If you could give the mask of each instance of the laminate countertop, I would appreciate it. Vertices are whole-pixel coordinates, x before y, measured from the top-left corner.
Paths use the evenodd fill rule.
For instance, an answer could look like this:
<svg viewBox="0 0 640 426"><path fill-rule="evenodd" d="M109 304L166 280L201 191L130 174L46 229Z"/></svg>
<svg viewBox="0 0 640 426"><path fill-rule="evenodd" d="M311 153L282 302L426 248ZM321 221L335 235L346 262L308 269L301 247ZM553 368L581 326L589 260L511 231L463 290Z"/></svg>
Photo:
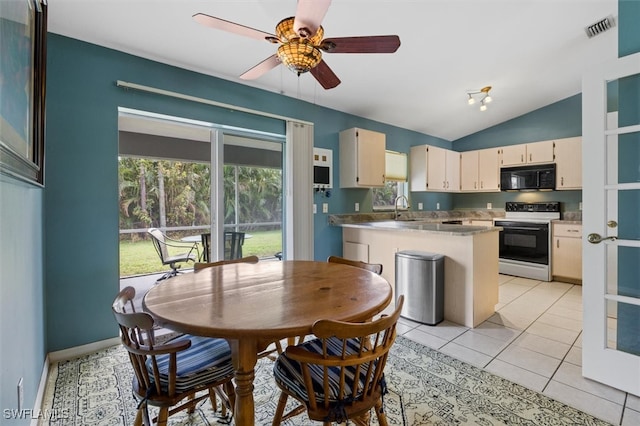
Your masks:
<svg viewBox="0 0 640 426"><path fill-rule="evenodd" d="M407 220L408 221L397 220L382 221L366 222L344 224L338 225L347 228L353 228L377 230L386 230L390 231L431 233L444 234L454 236L466 236L491 232L498 232L503 228L499 227L476 226L453 224L449 224L435 223L431 221Z"/></svg>

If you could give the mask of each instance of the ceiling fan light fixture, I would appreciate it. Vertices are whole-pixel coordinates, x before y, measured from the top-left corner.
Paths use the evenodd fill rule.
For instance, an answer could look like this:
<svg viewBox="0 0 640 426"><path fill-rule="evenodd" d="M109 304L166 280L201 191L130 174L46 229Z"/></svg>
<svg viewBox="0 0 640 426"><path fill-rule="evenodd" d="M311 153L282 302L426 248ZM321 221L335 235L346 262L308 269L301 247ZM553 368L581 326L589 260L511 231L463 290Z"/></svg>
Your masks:
<svg viewBox="0 0 640 426"><path fill-rule="evenodd" d="M294 30L294 25L295 17L290 17L282 20L276 25L276 34L283 44L297 39L303 39L316 46L320 44L324 37L324 30L322 26L319 27L315 34L308 34L308 30L306 28L302 28L299 33Z"/></svg>
<svg viewBox="0 0 640 426"><path fill-rule="evenodd" d="M304 41L293 41L281 45L277 50L277 54L282 63L288 68L299 75L309 71L318 65L322 59L322 54L320 50L311 44Z"/></svg>

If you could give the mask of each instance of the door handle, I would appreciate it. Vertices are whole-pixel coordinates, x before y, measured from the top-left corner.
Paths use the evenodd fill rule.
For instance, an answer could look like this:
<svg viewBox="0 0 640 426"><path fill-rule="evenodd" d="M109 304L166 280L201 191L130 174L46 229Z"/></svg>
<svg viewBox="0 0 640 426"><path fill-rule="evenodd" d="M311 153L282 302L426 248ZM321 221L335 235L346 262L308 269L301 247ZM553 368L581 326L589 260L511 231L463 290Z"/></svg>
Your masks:
<svg viewBox="0 0 640 426"><path fill-rule="evenodd" d="M587 240L588 242L593 244L597 244L603 241L608 240L615 241L619 237L615 236L603 237L600 235L596 233L592 233L587 236Z"/></svg>

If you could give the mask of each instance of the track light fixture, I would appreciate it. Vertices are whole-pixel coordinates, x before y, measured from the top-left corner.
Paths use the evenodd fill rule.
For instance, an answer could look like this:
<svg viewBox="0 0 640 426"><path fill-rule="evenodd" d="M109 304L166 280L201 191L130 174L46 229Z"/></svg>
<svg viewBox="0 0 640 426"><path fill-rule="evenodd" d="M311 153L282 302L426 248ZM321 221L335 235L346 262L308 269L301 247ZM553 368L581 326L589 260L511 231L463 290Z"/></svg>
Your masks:
<svg viewBox="0 0 640 426"><path fill-rule="evenodd" d="M486 103L491 103L492 99L489 93L492 88L491 86L486 86L479 90L473 90L467 91L468 99L468 105L474 105L478 99L480 103L480 111L486 111L487 107Z"/></svg>

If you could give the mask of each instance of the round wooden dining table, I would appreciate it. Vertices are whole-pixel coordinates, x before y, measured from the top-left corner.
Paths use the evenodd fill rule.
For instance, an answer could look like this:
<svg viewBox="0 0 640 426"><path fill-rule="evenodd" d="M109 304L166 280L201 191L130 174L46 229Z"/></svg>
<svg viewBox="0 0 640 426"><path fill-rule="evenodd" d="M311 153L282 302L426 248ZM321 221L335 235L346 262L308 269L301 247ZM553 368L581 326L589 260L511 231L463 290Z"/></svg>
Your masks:
<svg viewBox="0 0 640 426"><path fill-rule="evenodd" d="M144 296L143 307L159 325L172 330L201 336L225 338L230 344L235 371L236 393L235 424L240 426L255 425L253 389L254 371L258 354L272 342L290 337L310 334L314 322L320 319L330 319L355 322L368 320L383 310L392 301L392 287L384 278L367 270L336 263L309 261L264 261L254 264L240 263L217 266L179 275L158 284Z"/></svg>

